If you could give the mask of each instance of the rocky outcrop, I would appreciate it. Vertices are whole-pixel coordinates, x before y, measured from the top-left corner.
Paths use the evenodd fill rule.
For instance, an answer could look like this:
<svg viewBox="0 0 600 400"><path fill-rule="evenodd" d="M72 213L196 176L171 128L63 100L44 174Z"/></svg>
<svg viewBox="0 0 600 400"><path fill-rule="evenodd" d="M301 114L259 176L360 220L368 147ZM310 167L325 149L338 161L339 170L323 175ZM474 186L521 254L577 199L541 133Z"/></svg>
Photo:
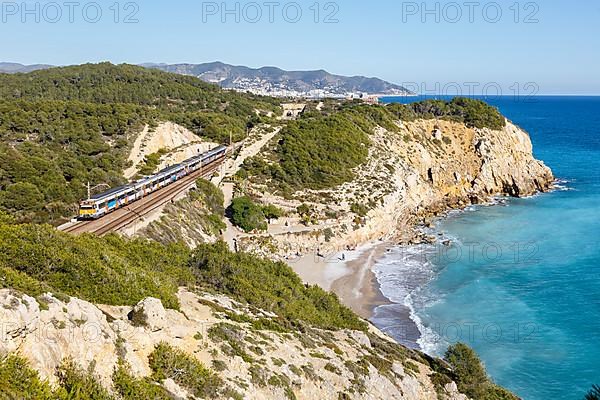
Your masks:
<svg viewBox="0 0 600 400"><path fill-rule="evenodd" d="M148 297L133 307L97 306L75 298L60 300L48 294L38 300L14 291L0 289L0 313L3 329L0 345L0 352L16 353L26 358L43 378L56 382L55 370L68 357L84 368L94 364L94 372L106 388L111 388L113 372L120 358L126 362L135 376L151 376L148 358L158 343L164 342L195 357L207 366L215 368L225 383L246 399L289 399L292 393L298 399L337 399L344 394L347 398L366 399L437 399L439 394L444 398L462 400L466 399L449 380L432 379L434 366L439 362L397 345L371 325L368 332L346 330L334 332L308 328L302 333L282 333L254 328L249 321L274 315L257 310L250 310L226 297L200 296L183 289L177 294L182 308L178 311L165 309L159 300ZM188 398L187 391L168 379L159 383L178 398Z"/></svg>
<svg viewBox="0 0 600 400"><path fill-rule="evenodd" d="M474 182L473 193L502 194L517 197L530 195L540 191L544 191L549 188L554 178L549 168L533 157L533 148L528 134L509 122L503 131L479 130L474 139L474 148L482 163L478 176Z"/></svg>
<svg viewBox="0 0 600 400"><path fill-rule="evenodd" d="M311 228L306 234L276 234L265 240L245 239L243 249L269 256L269 249L277 249L277 254L270 256L281 259L299 253L303 254L312 253L316 249L334 252L366 242L383 238L405 242L419 240L413 227L448 210L488 202L495 196L503 195L522 197L548 190L554 180L551 170L533 156L532 144L528 134L508 121L504 129L499 130L467 128L464 124L441 120L419 120L412 122L398 122L398 131L377 128L370 138L372 142L368 163L356 169L356 179L332 190L299 192L296 206L304 202L314 207L324 229ZM364 218L350 211L352 203L363 205L370 210ZM258 197L264 196L265 187L256 187L253 194ZM328 219L331 214L339 215L335 220ZM276 203L270 195L267 203Z"/></svg>

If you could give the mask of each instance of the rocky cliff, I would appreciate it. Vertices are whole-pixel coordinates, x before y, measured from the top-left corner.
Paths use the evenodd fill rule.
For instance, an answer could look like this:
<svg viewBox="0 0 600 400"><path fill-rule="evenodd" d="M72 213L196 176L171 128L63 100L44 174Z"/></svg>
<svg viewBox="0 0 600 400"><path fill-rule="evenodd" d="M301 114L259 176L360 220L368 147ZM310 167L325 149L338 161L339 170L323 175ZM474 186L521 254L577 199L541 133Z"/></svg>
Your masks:
<svg viewBox="0 0 600 400"><path fill-rule="evenodd" d="M431 217L449 210L490 201L495 196L526 196L550 189L554 179L550 169L534 157L530 138L528 134L510 122L501 130L470 128L463 124L444 120L420 120L409 122L398 122L398 130L392 131L380 127L372 134L368 162L357 169L355 179L331 190L313 191L308 190L296 194L292 201L268 194L268 187L257 185L251 186L252 194L265 202L274 203L293 212L298 205L305 203L311 206L319 223L305 232L271 234L268 239L247 237L242 240L246 249L266 254L277 248L275 257L286 257L298 253L306 254L317 249L335 251L366 242L383 238L404 241L416 241L414 226L428 222ZM355 211L359 204L364 211L364 215ZM292 217L291 223L298 222Z"/></svg>
<svg viewBox="0 0 600 400"><path fill-rule="evenodd" d="M147 298L133 307L121 307L96 305L74 298L58 299L49 293L38 299L4 288L0 293L0 317L3 327L0 349L4 353L15 353L26 359L32 367L53 384L57 383L57 370L68 358L93 375L107 390L112 391L113 375L119 364L125 364L134 377L150 377L174 399L194 398L194 388L180 377L188 372L184 363L158 379L155 365L149 360L157 358L156 348L169 349L173 365L177 364L177 357L189 357L216 371L219 387L215 397L241 399L438 399L466 399L447 376L448 371L443 363L398 345L371 326L367 332L347 330L328 331L306 327L301 331L278 331L265 328L273 314L246 307L224 296L192 293L184 289L179 290L180 311L165 309L159 299Z"/></svg>

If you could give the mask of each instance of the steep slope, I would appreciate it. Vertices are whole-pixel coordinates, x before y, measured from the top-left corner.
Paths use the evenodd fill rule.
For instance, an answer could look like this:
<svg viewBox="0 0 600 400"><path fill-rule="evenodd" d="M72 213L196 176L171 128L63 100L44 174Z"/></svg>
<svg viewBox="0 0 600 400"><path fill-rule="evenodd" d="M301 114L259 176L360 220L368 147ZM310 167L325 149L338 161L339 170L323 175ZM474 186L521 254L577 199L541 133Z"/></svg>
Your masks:
<svg viewBox="0 0 600 400"><path fill-rule="evenodd" d="M15 292L0 289L0 315L9 328L1 347L3 351L18 351L41 376L55 384L59 383L56 373L70 356L83 371L93 364L93 377L109 391L118 392L113 386L114 375L121 362L135 378L151 379L177 398L194 398L200 389L182 377L189 373L183 361L186 357L212 369L218 386L209 390L208 383L201 387L209 398L272 399L403 399L407 400L444 399L465 399L450 379L451 372L443 363L397 345L372 326L367 332L350 330L335 332L307 327L303 333L261 327L275 315L259 310L253 310L227 297L193 293L181 288L177 294L181 307L179 311L165 309L158 299L146 298L133 307L97 306L75 298L62 301L50 295L44 295L45 309L41 309L37 299ZM164 371L155 360L160 357L170 357ZM37 340L42 331L45 341Z"/></svg>
<svg viewBox="0 0 600 400"><path fill-rule="evenodd" d="M429 105L417 104L410 108L362 107L353 109L360 115L379 114L369 136L368 156L362 164L348 172L343 183L332 182L330 173L316 181L319 173L303 174L305 166L325 165L331 158L326 153L306 152L302 157L290 156L292 146L285 130L276 144L258 158L246 164L244 174L254 184L246 186L246 192L266 203L275 203L289 210L292 229L302 216L296 208L304 203L309 211L311 229L303 233L274 232L267 238L244 238L245 248L260 252L266 255L277 249L276 256L281 259L298 254L311 254L317 250L334 252L375 239L386 238L406 241L423 240L411 227L428 221L430 217L451 209L489 201L494 195L526 196L550 189L553 181L552 172L542 162L535 159L529 135L505 119L497 120L498 112L492 109L485 109L485 116L458 108L449 114L440 113L448 104L434 112L440 119L431 119L429 112L414 114L414 110ZM321 124L322 116L307 116L306 124ZM335 145L336 139L329 144L339 159L342 147ZM323 133L315 138L319 146L328 145L322 141L328 135ZM326 154L313 163L310 158L318 154ZM459 118L466 122L454 122ZM396 118L401 113L402 120ZM480 107L476 104L467 107Z"/></svg>
<svg viewBox="0 0 600 400"><path fill-rule="evenodd" d="M308 399L312 398L401 399L465 399L456 389L454 373L448 364L397 344L343 306L335 296L315 286L305 286L288 266L241 253L231 253L223 243L202 246L193 252L180 245L165 246L144 240L131 241L115 236L100 238L92 236L71 237L45 226L15 225L13 219L0 213L0 315L4 330L0 346L0 385L18 398L45 399L85 398L92 389L96 395L90 398L129 399L159 389L162 397L153 395L147 398L189 398ZM39 382L38 375L54 384L55 396L41 394L53 390ZM36 395L24 395L25 390L38 387ZM9 372L16 365L20 365L20 373Z"/></svg>

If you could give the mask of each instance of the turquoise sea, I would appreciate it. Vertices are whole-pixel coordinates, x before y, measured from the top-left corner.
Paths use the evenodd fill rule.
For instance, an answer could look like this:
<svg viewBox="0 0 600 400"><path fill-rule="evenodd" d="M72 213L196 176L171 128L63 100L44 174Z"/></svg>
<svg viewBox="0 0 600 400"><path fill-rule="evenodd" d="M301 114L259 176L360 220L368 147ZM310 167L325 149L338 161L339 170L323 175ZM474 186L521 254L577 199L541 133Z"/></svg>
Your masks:
<svg viewBox="0 0 600 400"><path fill-rule="evenodd" d="M400 340L420 347L427 352L442 355L449 343L460 341L468 343L478 352L493 379L527 400L581 399L594 383L600 385L600 97L540 97L527 98L499 97L485 99L511 120L529 132L533 142L535 156L549 165L559 180L557 191L523 199L499 199L496 205L475 207L451 214L437 223L434 233L453 241L451 246L418 246L392 249L374 268L383 292L394 304L380 307L375 311L374 322ZM412 102L421 98L386 98L384 102ZM413 329L399 318L408 312L414 322Z"/></svg>

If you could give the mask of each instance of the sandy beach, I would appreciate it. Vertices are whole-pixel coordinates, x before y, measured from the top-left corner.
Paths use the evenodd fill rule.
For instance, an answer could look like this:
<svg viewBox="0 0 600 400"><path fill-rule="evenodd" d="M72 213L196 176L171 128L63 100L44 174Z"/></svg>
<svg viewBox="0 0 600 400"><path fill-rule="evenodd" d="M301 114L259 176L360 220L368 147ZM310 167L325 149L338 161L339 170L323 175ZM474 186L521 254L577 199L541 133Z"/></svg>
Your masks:
<svg viewBox="0 0 600 400"><path fill-rule="evenodd" d="M387 242L378 241L365 244L352 251L348 251L325 255L310 254L301 256L294 260L288 260L288 264L293 268L306 283L320 286L324 289L336 293L344 304L362 317L369 320L401 343L412 348L419 348L417 341L421 335L418 328L410 316L410 311L406 306L390 302L382 293L376 277L372 269L377 262L394 244Z"/></svg>
<svg viewBox="0 0 600 400"><path fill-rule="evenodd" d="M350 260L345 263L347 274L333 281L329 289L337 294L345 305L349 307L364 318L369 319L373 316L374 309L379 305L389 304L389 302L383 295L379 289L379 285L372 268L375 263L385 252L390 245L389 243L377 243L366 249L356 258Z"/></svg>
<svg viewBox="0 0 600 400"><path fill-rule="evenodd" d="M381 257L392 244L384 242L372 242L359 247L355 250L342 252L326 255L308 254L287 262L294 270L307 284L315 284L326 290L332 291L339 296L342 302L364 318L369 319L373 314L374 309L380 305L389 304L389 301L381 293L375 276L371 269L377 259Z"/></svg>

